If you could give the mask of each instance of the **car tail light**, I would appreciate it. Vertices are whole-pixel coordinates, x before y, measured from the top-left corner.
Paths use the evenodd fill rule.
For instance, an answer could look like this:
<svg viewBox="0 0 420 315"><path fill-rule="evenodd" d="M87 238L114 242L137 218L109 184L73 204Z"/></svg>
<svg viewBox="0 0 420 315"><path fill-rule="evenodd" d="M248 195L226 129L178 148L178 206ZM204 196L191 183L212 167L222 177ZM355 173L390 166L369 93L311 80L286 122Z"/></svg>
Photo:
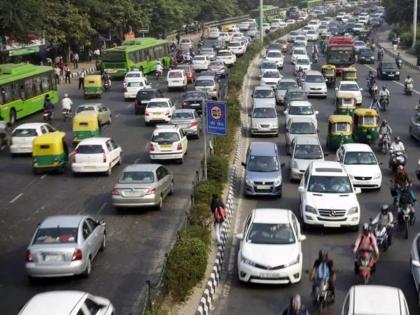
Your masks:
<svg viewBox="0 0 420 315"><path fill-rule="evenodd" d="M80 249L76 248L74 251L72 258L72 261L75 261L82 260L82 251Z"/></svg>
<svg viewBox="0 0 420 315"><path fill-rule="evenodd" d="M134 106L139 106L139 102L138 99L135 99L134 104Z"/></svg>
<svg viewBox="0 0 420 315"><path fill-rule="evenodd" d="M156 193L156 189L154 188L149 188L146 193L147 194L152 194Z"/></svg>
<svg viewBox="0 0 420 315"><path fill-rule="evenodd" d="M153 144L150 144L149 148L149 152L153 152L154 150L155 149Z"/></svg>
<svg viewBox="0 0 420 315"><path fill-rule="evenodd" d="M147 116L149 116L149 114L147 110L146 109L144 115Z"/></svg>
<svg viewBox="0 0 420 315"><path fill-rule="evenodd" d="M182 150L182 144L180 143L178 143L177 148L177 150Z"/></svg>
<svg viewBox="0 0 420 315"><path fill-rule="evenodd" d="M112 195L120 195L120 193L118 189L117 188L113 188L112 191Z"/></svg>
<svg viewBox="0 0 420 315"><path fill-rule="evenodd" d="M26 250L25 257L25 261L28 262L33 262L33 258L31 253L30 250Z"/></svg>
<svg viewBox="0 0 420 315"><path fill-rule="evenodd" d="M103 163L106 163L107 162L107 158L104 150L102 150L103 158Z"/></svg>
<svg viewBox="0 0 420 315"><path fill-rule="evenodd" d="M215 85L213 88L213 91L217 91L217 87Z"/></svg>
<svg viewBox="0 0 420 315"><path fill-rule="evenodd" d="M197 124L197 121L193 121L191 124L192 127L197 126L198 122Z"/></svg>
<svg viewBox="0 0 420 315"><path fill-rule="evenodd" d="M128 91L127 87L124 87L124 92L128 92Z"/></svg>
<svg viewBox="0 0 420 315"><path fill-rule="evenodd" d="M188 105L189 104L185 101L183 101L181 106L183 107L187 107Z"/></svg>

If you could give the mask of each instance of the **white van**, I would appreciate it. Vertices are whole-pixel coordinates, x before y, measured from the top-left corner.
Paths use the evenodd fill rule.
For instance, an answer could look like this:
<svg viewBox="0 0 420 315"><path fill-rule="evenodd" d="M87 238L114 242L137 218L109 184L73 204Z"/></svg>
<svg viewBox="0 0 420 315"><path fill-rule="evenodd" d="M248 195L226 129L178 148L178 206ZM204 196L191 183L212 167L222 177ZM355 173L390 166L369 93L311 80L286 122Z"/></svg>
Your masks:
<svg viewBox="0 0 420 315"><path fill-rule="evenodd" d="M167 75L167 84L168 90L178 88L186 90L188 82L187 77L184 70L180 69L176 69L174 70L170 70Z"/></svg>

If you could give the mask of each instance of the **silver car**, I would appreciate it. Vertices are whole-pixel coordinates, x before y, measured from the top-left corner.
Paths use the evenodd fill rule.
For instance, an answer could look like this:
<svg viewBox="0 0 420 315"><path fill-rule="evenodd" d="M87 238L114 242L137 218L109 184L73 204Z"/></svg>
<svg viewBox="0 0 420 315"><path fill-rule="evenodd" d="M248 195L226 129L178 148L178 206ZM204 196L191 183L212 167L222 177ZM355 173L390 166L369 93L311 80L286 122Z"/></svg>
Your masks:
<svg viewBox="0 0 420 315"><path fill-rule="evenodd" d="M215 99L217 99L219 95L219 85L213 76L198 76L195 82L195 90L198 91L203 91L207 93L208 97Z"/></svg>
<svg viewBox="0 0 420 315"><path fill-rule="evenodd" d="M274 91L272 87L268 86L256 86L252 95L252 100L253 106L260 106L264 105L268 106L272 106L276 105L276 101Z"/></svg>
<svg viewBox="0 0 420 315"><path fill-rule="evenodd" d="M409 131L410 136L420 141L420 113L416 113L410 120Z"/></svg>
<svg viewBox="0 0 420 315"><path fill-rule="evenodd" d="M280 104L284 104L284 101L286 93L289 88L293 88L297 89L298 87L296 80L291 78L282 78L284 79L280 80L275 88L276 99L276 103L280 105Z"/></svg>
<svg viewBox="0 0 420 315"><path fill-rule="evenodd" d="M134 164L126 167L123 171L118 182L112 190L112 200L113 206L118 208L121 207L156 207L161 210L164 198L173 193L174 185L174 179L172 174L168 169L161 165L157 164Z"/></svg>
<svg viewBox="0 0 420 315"><path fill-rule="evenodd" d="M269 106L265 105L257 106L254 105L251 116L251 135L270 135L277 136L279 132L279 127L277 114L276 110L275 105Z"/></svg>
<svg viewBox="0 0 420 315"><path fill-rule="evenodd" d="M306 170L311 162L319 160L324 160L324 155L318 136L314 135L301 135L294 138L291 145L290 175L291 181L296 180L300 180Z"/></svg>
<svg viewBox="0 0 420 315"><path fill-rule="evenodd" d="M303 116L301 117L297 117L291 118L286 126L286 132L285 136L286 144L286 152L291 155L291 144L294 138L303 135L317 135L317 130L314 122L312 118Z"/></svg>
<svg viewBox="0 0 420 315"><path fill-rule="evenodd" d="M325 80L325 79L322 74L318 71L307 71L303 84L303 88L305 92L308 96L318 96L324 98L326 98L328 94L327 86Z"/></svg>
<svg viewBox="0 0 420 315"><path fill-rule="evenodd" d="M226 77L226 67L223 61L215 60L213 61L211 61L209 65L208 70L216 73L216 76L221 77Z"/></svg>
<svg viewBox="0 0 420 315"><path fill-rule="evenodd" d="M52 216L47 218L38 226L26 251L26 262L25 266L28 277L56 277L71 276L81 274L89 277L92 267L92 262L99 251L103 250L106 245L106 227L105 222L94 219L93 217L80 215L64 215L60 216Z"/></svg>
<svg viewBox="0 0 420 315"><path fill-rule="evenodd" d="M83 111L94 111L98 113L98 118L100 125L111 124L111 112L109 108L99 103L95 103L97 104L83 104L78 106L75 113L79 113Z"/></svg>
<svg viewBox="0 0 420 315"><path fill-rule="evenodd" d="M201 129L200 122L200 118L195 109L176 109L173 114L170 123L178 125L184 132L188 137L192 136L198 139L200 135Z"/></svg>

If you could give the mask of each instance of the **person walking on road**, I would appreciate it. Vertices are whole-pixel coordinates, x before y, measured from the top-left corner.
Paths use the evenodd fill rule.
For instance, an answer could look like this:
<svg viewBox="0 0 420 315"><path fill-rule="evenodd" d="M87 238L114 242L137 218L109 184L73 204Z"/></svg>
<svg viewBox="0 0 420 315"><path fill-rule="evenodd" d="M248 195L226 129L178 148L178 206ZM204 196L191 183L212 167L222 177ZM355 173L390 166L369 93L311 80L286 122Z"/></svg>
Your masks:
<svg viewBox="0 0 420 315"><path fill-rule="evenodd" d="M73 55L73 59L74 69L77 69L78 68L79 56L79 55L76 51Z"/></svg>
<svg viewBox="0 0 420 315"><path fill-rule="evenodd" d="M79 85L78 89L81 90L79 89L84 88L84 80L86 76L86 72L85 69L82 69L79 74Z"/></svg>
<svg viewBox="0 0 420 315"><path fill-rule="evenodd" d="M214 217L214 221L216 236L217 243L220 244L222 243L221 234L221 229L222 225L226 218L226 213L225 206L221 199L215 194L214 195L213 193L210 207Z"/></svg>
<svg viewBox="0 0 420 315"><path fill-rule="evenodd" d="M65 79L65 83L71 84L71 73L70 69L67 64L65 64L64 69Z"/></svg>
<svg viewBox="0 0 420 315"><path fill-rule="evenodd" d="M54 75L56 84L59 84L60 82L61 69L59 67L57 63L54 67Z"/></svg>

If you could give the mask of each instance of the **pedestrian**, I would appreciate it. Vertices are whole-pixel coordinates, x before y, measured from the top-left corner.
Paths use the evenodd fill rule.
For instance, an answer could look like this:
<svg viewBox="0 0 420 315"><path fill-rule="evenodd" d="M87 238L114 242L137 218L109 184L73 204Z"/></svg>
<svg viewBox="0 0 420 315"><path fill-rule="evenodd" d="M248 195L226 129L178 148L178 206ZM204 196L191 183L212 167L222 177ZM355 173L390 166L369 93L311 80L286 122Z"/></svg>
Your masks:
<svg viewBox="0 0 420 315"><path fill-rule="evenodd" d="M72 84L71 83L71 73L70 69L66 63L64 66L65 82L66 83Z"/></svg>
<svg viewBox="0 0 420 315"><path fill-rule="evenodd" d="M392 41L393 49L395 53L397 51L398 43L398 38L396 37L394 37Z"/></svg>
<svg viewBox="0 0 420 315"><path fill-rule="evenodd" d="M178 31L176 35L177 44L179 45L180 43L180 34Z"/></svg>
<svg viewBox="0 0 420 315"><path fill-rule="evenodd" d="M221 232L222 225L226 218L226 213L225 206L221 199L215 194L214 195L213 193L210 207L213 215L214 219L215 230L217 243L220 244L222 243Z"/></svg>
<svg viewBox="0 0 420 315"><path fill-rule="evenodd" d="M79 55L76 51L73 55L73 59L74 69L77 69L78 68L79 56Z"/></svg>
<svg viewBox="0 0 420 315"><path fill-rule="evenodd" d="M86 74L85 68L84 70L83 68L81 72L80 70L79 77L79 85L78 89L81 90L79 89L84 88L84 81Z"/></svg>
<svg viewBox="0 0 420 315"><path fill-rule="evenodd" d="M56 84L59 84L60 82L60 77L61 71L57 63L54 68L55 80Z"/></svg>
<svg viewBox="0 0 420 315"><path fill-rule="evenodd" d="M98 60L100 55L100 51L97 47L97 49L95 49L93 53L94 53L94 57L97 61Z"/></svg>
<svg viewBox="0 0 420 315"><path fill-rule="evenodd" d="M90 63L92 61L92 57L93 53L91 48L89 48L88 51L88 59Z"/></svg>

